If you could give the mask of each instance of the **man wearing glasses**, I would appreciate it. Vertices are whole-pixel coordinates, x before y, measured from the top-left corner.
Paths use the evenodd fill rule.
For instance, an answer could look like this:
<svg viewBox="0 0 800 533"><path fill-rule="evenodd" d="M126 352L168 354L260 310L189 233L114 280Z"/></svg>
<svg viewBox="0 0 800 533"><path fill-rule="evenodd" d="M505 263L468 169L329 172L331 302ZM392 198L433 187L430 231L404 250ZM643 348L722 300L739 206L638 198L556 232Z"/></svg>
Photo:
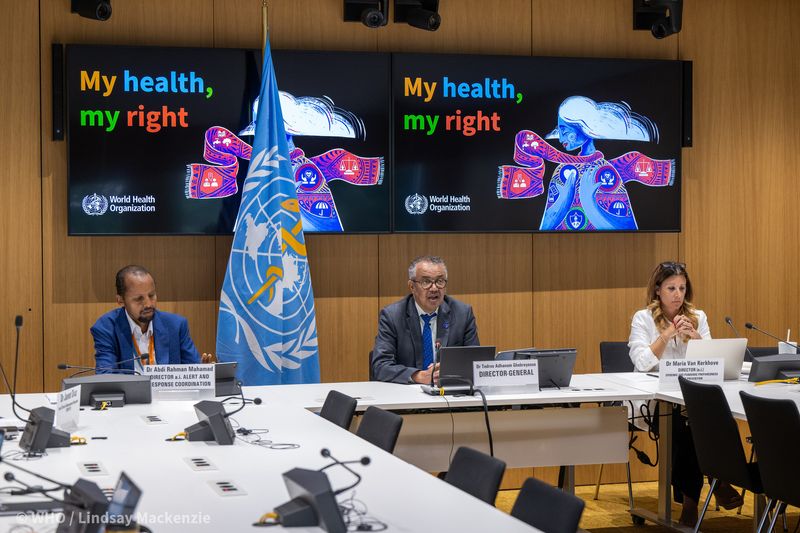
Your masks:
<svg viewBox="0 0 800 533"><path fill-rule="evenodd" d="M479 344L475 319L471 306L446 296L447 270L442 258L434 256L422 256L413 260L408 269L408 286L411 293L403 299L382 309L379 316L378 330L371 359L372 379L391 382L429 384L433 379L438 380L438 363L433 364L439 347L450 346L470 346Z"/></svg>

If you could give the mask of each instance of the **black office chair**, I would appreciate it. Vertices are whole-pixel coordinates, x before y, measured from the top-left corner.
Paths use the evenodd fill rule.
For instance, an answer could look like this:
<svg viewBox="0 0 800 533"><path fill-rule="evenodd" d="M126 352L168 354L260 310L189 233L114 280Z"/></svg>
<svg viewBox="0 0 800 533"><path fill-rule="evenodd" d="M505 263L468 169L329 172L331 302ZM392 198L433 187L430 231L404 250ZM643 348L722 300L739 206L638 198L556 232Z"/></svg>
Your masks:
<svg viewBox="0 0 800 533"><path fill-rule="evenodd" d="M585 504L582 499L551 486L535 478L531 477L525 480L511 511L512 516L534 527L547 533L576 533L580 520Z"/></svg>
<svg viewBox="0 0 800 533"><path fill-rule="evenodd" d="M328 394L324 403L319 413L321 417L345 429L349 430L357 404L356 399L332 389Z"/></svg>
<svg viewBox="0 0 800 533"><path fill-rule="evenodd" d="M747 462L736 422L733 417L721 386L691 382L680 375L679 380L698 461L701 472L711 478L711 486L700 513L694 531L698 531L708 507L712 495L720 480L748 490L756 494L761 494L763 490L758 463Z"/></svg>
<svg viewBox="0 0 800 533"><path fill-rule="evenodd" d="M634 365L629 356L629 349L627 341L623 342L611 341L602 341L600 344L601 370L604 373L629 372L633 372L635 369Z"/></svg>
<svg viewBox="0 0 800 533"><path fill-rule="evenodd" d="M748 347L748 349L745 353L744 361L752 361L751 355L756 358L769 355L774 355L778 353L777 347Z"/></svg>
<svg viewBox="0 0 800 533"><path fill-rule="evenodd" d="M788 399L775 399L760 397L740 391L741 396L757 456L764 492L768 499L768 503L757 530L761 531L771 508L779 502L800 508L800 484L797 480L797 474L800 470L800 456L797 452L797 444L800 440L800 412L795 401ZM775 512L767 531L772 532L779 513Z"/></svg>
<svg viewBox="0 0 800 533"><path fill-rule="evenodd" d="M402 416L396 414L373 406L369 406L366 410L360 421L356 434L360 437L374 445L390 453L393 453L403 422Z"/></svg>
<svg viewBox="0 0 800 533"><path fill-rule="evenodd" d="M635 369L634 365L629 356L629 348L627 342L608 341L601 341L600 346L601 371L605 373L628 372L633 372ZM628 461L626 464L629 504L631 510L634 506L630 465ZM601 463L595 487L594 500L598 500L604 465ZM621 405L621 402L613 402L606 405ZM638 431L638 428L631 426L630 431Z"/></svg>
<svg viewBox="0 0 800 533"><path fill-rule="evenodd" d="M444 480L454 486L491 505L494 504L506 466L505 462L473 449L466 447L460 447L456 452Z"/></svg>

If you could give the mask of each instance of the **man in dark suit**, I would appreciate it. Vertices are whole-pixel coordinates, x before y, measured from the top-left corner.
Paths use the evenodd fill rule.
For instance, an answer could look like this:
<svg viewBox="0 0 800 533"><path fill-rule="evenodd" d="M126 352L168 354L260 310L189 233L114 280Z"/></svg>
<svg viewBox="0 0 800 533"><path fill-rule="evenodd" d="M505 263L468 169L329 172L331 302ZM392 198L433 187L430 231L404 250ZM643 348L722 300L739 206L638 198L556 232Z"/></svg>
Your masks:
<svg viewBox="0 0 800 533"><path fill-rule="evenodd" d="M438 381L438 363L433 364L434 354L439 346L470 346L479 344L475 319L471 306L446 296L447 270L443 259L433 256L423 256L414 260L409 267L408 277L409 296L382 309L379 316L378 330L371 360L372 376L374 380L402 383L430 383L432 375Z"/></svg>
<svg viewBox="0 0 800 533"><path fill-rule="evenodd" d="M141 364L165 364L208 363L213 362L214 356L210 354L199 355L189 334L188 321L183 316L156 310L157 300L154 280L150 273L141 266L129 265L120 270L116 276L116 300L120 307L101 316L90 330L94 340L97 373L123 369L134 370L134 360L138 359Z"/></svg>

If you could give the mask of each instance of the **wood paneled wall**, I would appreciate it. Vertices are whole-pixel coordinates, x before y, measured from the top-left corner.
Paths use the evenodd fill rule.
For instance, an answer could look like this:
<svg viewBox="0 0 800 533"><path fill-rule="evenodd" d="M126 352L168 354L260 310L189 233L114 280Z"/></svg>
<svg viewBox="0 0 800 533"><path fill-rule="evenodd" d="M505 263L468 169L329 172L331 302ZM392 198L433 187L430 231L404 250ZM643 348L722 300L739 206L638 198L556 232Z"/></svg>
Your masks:
<svg viewBox="0 0 800 533"><path fill-rule="evenodd" d="M374 338L378 309L405 293L404 268L411 257L424 253L437 253L448 259L452 294L474 304L482 342L500 347L575 345L579 350L578 371L599 371L598 341L626 339L631 315L642 303L646 279L655 262L677 258L687 262L695 284L696 302L709 313L713 333L728 337L722 318L730 314L739 325L748 319L771 331L800 330L798 255L798 153L800 62L791 45L796 41L800 3L793 0L684 0L683 32L658 42L647 32L632 32L630 0L441 0L442 28L433 34L395 23L376 31L341 21L341 0L270 0L270 31L275 48L689 59L694 61L694 147L683 151L683 233L677 234L582 235L398 235L308 236L308 247L317 304L322 374L324 381L360 380L367 378L367 356ZM113 1L114 17L104 24L69 14L70 0L0 1L4 68L0 74L0 117L6 132L0 151L3 170L0 215L6 246L0 263L5 284L0 309L0 359L8 370L12 367L14 343L13 315L24 314L19 387L28 391L56 389L62 376L55 365L62 360L92 365L92 344L88 329L98 315L114 306L113 274L123 263L145 263L156 274L161 308L187 315L198 348L213 351L219 289L227 261L230 237L169 237L84 238L66 236L66 143L51 141L51 42L75 43L258 47L261 41L261 0L157 0ZM763 336L751 336L751 344L770 344Z"/></svg>

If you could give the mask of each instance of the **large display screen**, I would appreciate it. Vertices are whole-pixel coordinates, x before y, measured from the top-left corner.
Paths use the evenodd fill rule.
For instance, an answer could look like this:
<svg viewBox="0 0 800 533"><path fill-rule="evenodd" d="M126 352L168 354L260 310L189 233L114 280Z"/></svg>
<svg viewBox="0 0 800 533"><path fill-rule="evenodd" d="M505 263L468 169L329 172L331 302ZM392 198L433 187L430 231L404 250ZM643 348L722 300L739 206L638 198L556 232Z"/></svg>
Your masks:
<svg viewBox="0 0 800 533"><path fill-rule="evenodd" d="M680 231L683 64L677 61L415 54L272 51L304 231L328 233L399 232L523 232ZM65 54L68 114L69 233L77 235L142 234L226 234L232 231L248 166L260 80L260 51L250 50L69 45Z"/></svg>
<svg viewBox="0 0 800 533"><path fill-rule="evenodd" d="M393 54L395 181L395 231L680 231L680 176L682 68L679 61L660 61L446 55Z"/></svg>
<svg viewBox="0 0 800 533"><path fill-rule="evenodd" d="M89 46L67 46L69 234L224 234L232 232L250 154L260 81L260 52L247 50ZM273 58L280 89L285 126L292 150L290 154L305 232L389 232L391 184L385 168L390 149L390 56L386 54L293 52L273 51Z"/></svg>

